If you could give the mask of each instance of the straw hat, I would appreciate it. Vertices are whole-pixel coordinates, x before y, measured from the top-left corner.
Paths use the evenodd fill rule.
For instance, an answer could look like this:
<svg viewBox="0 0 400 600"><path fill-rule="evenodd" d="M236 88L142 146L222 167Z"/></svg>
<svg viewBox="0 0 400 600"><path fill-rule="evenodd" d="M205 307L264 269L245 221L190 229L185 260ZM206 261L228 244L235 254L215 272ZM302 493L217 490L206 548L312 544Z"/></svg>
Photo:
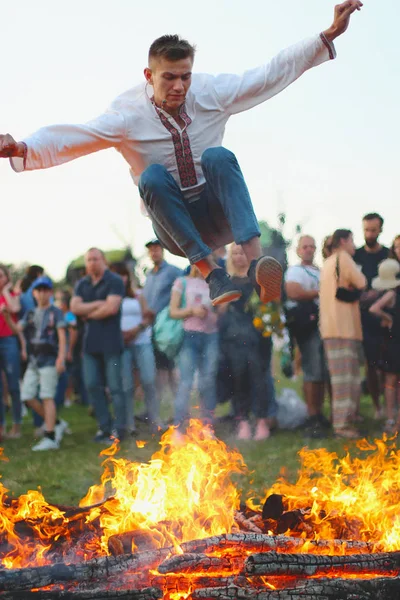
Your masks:
<svg viewBox="0 0 400 600"><path fill-rule="evenodd" d="M386 259L380 263L378 270L378 277L374 278L372 282L372 288L378 290L387 290L395 288L400 286L400 279L397 278L400 272L400 265L397 260L393 259Z"/></svg>

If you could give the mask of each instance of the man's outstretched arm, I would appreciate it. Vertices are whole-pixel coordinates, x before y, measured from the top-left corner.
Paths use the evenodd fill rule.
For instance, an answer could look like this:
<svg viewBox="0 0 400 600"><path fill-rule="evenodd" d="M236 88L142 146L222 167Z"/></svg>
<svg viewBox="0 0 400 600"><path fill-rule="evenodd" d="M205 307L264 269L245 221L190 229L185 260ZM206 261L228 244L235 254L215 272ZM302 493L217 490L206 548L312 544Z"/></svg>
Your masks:
<svg viewBox="0 0 400 600"><path fill-rule="evenodd" d="M346 31L352 14L363 6L361 0L347 0L335 7L334 18L332 25L321 33L307 40L298 43L280 52L269 62L257 68L247 71L242 75L233 75L223 74L213 78L212 84L217 102L221 109L231 114L235 114L253 107L271 98L282 91L301 76L306 71L336 57L333 40Z"/></svg>
<svg viewBox="0 0 400 600"><path fill-rule="evenodd" d="M24 140L17 142L10 134L0 135L0 158L10 158L12 168L18 172L26 170L42 169L62 164L85 155L104 149L112 147L118 147L124 138L126 128L124 116L118 111L111 110L86 124L80 125L55 125L43 128Z"/></svg>

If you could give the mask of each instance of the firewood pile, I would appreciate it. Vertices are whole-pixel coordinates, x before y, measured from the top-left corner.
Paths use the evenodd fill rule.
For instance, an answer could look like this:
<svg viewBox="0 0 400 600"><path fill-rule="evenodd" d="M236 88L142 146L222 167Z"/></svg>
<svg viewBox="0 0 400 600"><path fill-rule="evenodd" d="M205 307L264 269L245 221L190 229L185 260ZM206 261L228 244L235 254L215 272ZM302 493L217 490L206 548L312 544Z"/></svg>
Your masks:
<svg viewBox="0 0 400 600"><path fill-rule="evenodd" d="M152 549L134 553L119 552L128 543L129 533L110 538L110 547L119 549L118 554L70 564L60 562L45 566L20 569L5 569L0 572L0 599L12 600L33 598L37 600L70 599L78 600L105 599L156 600L160 598L187 598L209 600L247 600L315 600L334 599L397 600L400 596L400 552L375 553L370 544L350 543L343 540L321 541L309 540L306 552L302 552L305 539L280 535L274 536L250 532L242 532L222 535L181 544L179 553L173 548ZM328 553L320 555L316 551ZM121 544L116 544L119 537Z"/></svg>

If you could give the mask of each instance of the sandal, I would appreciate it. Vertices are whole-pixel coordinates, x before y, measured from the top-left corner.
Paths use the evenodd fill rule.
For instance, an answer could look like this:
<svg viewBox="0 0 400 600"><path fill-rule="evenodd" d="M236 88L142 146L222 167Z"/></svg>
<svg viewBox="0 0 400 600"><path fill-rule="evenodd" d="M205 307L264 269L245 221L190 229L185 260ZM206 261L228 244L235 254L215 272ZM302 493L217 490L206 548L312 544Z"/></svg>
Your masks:
<svg viewBox="0 0 400 600"><path fill-rule="evenodd" d="M361 437L360 433L356 429L350 428L342 428L340 429L336 429L334 432L334 436L337 438L351 440L359 440Z"/></svg>

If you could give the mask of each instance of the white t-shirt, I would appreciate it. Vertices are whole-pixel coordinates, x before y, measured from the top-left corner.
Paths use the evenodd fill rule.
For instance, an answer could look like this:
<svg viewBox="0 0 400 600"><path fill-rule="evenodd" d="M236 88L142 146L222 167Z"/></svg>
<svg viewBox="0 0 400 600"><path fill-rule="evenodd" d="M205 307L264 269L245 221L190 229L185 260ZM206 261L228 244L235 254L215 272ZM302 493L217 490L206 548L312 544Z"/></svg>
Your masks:
<svg viewBox="0 0 400 600"><path fill-rule="evenodd" d="M319 290L320 286L320 271L318 267L312 265L310 266L296 265L288 268L285 274L285 282L294 282L299 284L306 291L310 291ZM286 308L291 308L297 305L297 302L292 300L286 300ZM317 297L314 301L319 305L319 300Z"/></svg>
<svg viewBox="0 0 400 600"><path fill-rule="evenodd" d="M121 313L121 330L126 331L138 326L141 323L143 318L141 306L139 300L136 298L125 297L122 302ZM134 340L134 344L138 345L146 343L151 343L151 328L150 326L138 334Z"/></svg>

